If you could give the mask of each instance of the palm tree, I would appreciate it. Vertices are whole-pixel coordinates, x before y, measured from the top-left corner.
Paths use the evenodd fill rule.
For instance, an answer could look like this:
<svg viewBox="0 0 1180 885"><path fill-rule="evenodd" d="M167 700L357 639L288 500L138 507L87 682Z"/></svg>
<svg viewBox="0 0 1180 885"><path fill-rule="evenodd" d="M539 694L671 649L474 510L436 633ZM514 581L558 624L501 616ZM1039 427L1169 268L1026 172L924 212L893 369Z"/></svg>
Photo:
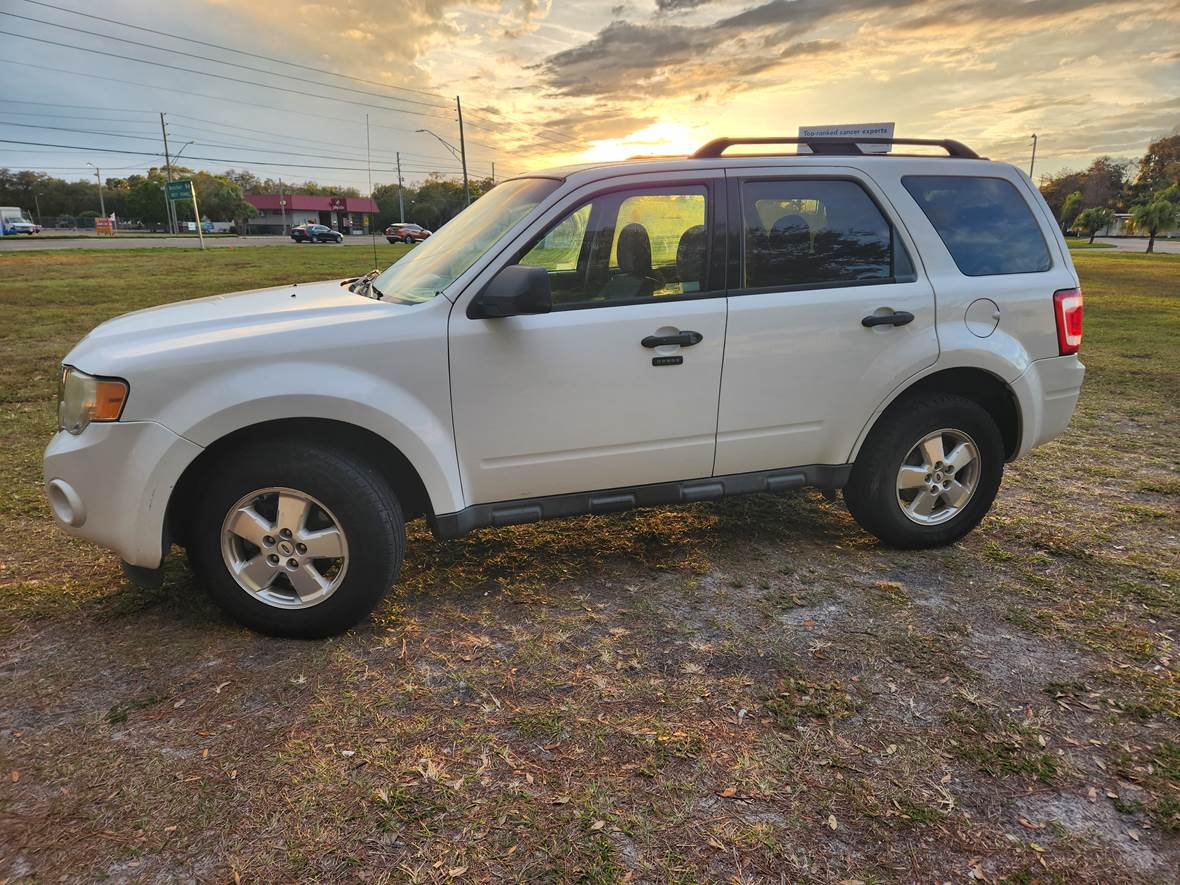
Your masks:
<svg viewBox="0 0 1180 885"><path fill-rule="evenodd" d="M1077 228L1089 235L1089 243L1093 243L1097 231L1107 227L1112 223L1114 215L1113 211L1107 208L1091 208L1085 210L1077 216L1074 223Z"/></svg>
<svg viewBox="0 0 1180 885"><path fill-rule="evenodd" d="M1136 230L1148 232L1149 240L1146 252L1153 253L1155 238L1160 230L1165 230L1176 224L1178 213L1178 207L1162 197L1152 202L1138 205L1133 208L1131 214L1131 220Z"/></svg>

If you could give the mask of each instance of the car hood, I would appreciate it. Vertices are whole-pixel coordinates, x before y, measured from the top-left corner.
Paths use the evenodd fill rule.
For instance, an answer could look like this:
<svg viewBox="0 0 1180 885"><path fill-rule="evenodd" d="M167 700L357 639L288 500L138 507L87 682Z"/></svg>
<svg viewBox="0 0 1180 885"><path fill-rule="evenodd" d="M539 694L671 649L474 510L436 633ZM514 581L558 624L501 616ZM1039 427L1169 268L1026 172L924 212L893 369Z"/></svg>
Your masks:
<svg viewBox="0 0 1180 885"><path fill-rule="evenodd" d="M292 284L207 297L150 308L120 316L99 325L72 350L64 362L94 374L119 375L129 364L139 364L154 355L171 355L188 350L203 351L234 350L261 336L268 337L268 348L282 349L285 341L290 348L312 349L329 335L330 327L387 318L411 310L415 306L381 302L348 291L346 279L319 282Z"/></svg>

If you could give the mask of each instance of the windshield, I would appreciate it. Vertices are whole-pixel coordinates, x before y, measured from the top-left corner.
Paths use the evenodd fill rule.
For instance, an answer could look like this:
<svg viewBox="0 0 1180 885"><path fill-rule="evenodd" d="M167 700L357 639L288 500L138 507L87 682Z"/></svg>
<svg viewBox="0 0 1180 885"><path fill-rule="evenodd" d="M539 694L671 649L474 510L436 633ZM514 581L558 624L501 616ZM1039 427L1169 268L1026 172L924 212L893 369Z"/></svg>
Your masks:
<svg viewBox="0 0 1180 885"><path fill-rule="evenodd" d="M472 204L430 237L419 244L406 256L386 269L371 282L385 300L401 303L416 303L432 299L472 266L506 231L534 208L560 184L555 179L524 179L510 180L497 186Z"/></svg>

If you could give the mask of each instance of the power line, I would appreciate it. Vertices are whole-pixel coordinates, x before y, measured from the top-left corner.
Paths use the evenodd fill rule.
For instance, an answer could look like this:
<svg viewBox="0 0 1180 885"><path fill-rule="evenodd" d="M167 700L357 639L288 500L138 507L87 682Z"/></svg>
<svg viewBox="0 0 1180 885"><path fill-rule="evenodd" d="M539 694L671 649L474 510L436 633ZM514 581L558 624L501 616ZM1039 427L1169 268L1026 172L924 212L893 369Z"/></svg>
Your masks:
<svg viewBox="0 0 1180 885"><path fill-rule="evenodd" d="M433 104L372 93L306 79L279 72L239 65L246 69L273 76L287 76L301 81L397 101L420 104L430 107L449 108L449 101L437 93L388 84L236 49L219 44L199 40L99 16L36 0L24 0L32 4L135 30L175 39L296 68L376 86L391 90L408 92L438 99L447 104ZM580 143L562 130L547 124L533 122L525 123L506 117L495 119L476 112L474 116L494 125L490 126L471 123L474 127L495 133L495 125L525 125L559 134L560 138L534 133L538 137L552 144L575 145ZM118 37L11 13L2 13L13 17L103 38L115 40L133 45L205 60L204 56ZM235 64L215 59L220 64Z"/></svg>
<svg viewBox="0 0 1180 885"><path fill-rule="evenodd" d="M190 155L183 159L220 163L238 163L248 165L317 169L324 169L353 172L366 172L366 167L346 167L335 165L326 165L260 161L238 158L207 157ZM75 145L67 145L7 139L0 139L0 143L89 151L127 155L160 157L159 153ZM413 173L430 173L437 170L415 168L407 170ZM384 168L376 171L395 172L394 168Z"/></svg>
<svg viewBox="0 0 1180 885"><path fill-rule="evenodd" d="M253 153L268 153L277 155L326 159L340 158L359 161L367 158L361 156L338 151L328 154L309 151L287 151L268 146L260 147L203 140L199 137L192 142L204 146L226 148L234 150L242 150ZM0 121L0 126L7 126L83 134L91 134L130 140L157 142L157 137L89 129ZM419 155L430 161L441 159L445 162L438 167L456 168L446 162L445 158L428 155ZM390 158L386 156L384 161L391 162ZM186 132L183 137L187 138L190 133Z"/></svg>
<svg viewBox="0 0 1180 885"><path fill-rule="evenodd" d="M9 12L0 11L0 15L71 31L89 36L111 40L156 51L166 52L203 61L228 65L268 76L280 77L355 93L376 98L435 108L449 108L449 104L428 103L414 99L389 96L345 86L327 83L293 75L215 59L211 59L205 56L101 33Z"/></svg>
<svg viewBox="0 0 1180 885"><path fill-rule="evenodd" d="M232 103L255 109L269 110L288 116L294 114L353 125L361 125L355 120L304 110L286 108L233 98L221 95L205 93L107 76L89 72L82 72L29 62L0 58L0 63L82 77L91 80L102 80L147 89L153 89L171 92L178 94ZM417 130L400 127L377 124L372 124L374 128L403 133L413 133ZM26 101L20 103L48 106L79 108L90 107L83 105L68 105ZM157 111L144 111L137 109L123 109L101 108L105 110L125 110L155 115ZM497 150L494 146L468 139L468 143L477 144L490 150ZM5 101L17 101L12 99L0 98L0 102Z"/></svg>
<svg viewBox="0 0 1180 885"><path fill-rule="evenodd" d="M134 62L181 72L297 95L304 98L312 97L323 100L341 102L391 113L399 113L437 119L450 119L446 116L401 108L387 107L340 97L327 96L302 90L261 83L254 81L161 62L148 60L106 51L3 30L0 30L0 35L11 36L53 46L81 51L121 60ZM392 98L387 100L400 100Z"/></svg>
<svg viewBox="0 0 1180 885"><path fill-rule="evenodd" d="M449 100L439 94L413 88L380 83L349 75L275 58L189 37L178 35L88 13L36 0L24 0L32 4L156 35L166 37L275 63L372 85L380 85L388 89L424 95L446 101L449 108Z"/></svg>

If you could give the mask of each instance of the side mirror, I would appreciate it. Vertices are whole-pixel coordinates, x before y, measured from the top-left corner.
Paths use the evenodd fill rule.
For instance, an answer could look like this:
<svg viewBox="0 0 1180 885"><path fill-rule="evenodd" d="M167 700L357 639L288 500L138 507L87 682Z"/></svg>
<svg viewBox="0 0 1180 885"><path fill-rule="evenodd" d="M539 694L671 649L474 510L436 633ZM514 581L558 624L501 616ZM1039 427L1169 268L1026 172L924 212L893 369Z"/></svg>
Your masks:
<svg viewBox="0 0 1180 885"><path fill-rule="evenodd" d="M479 294L470 302L467 312L468 318L496 318L520 315L549 313L552 308L552 296L548 273L544 268L512 265L500 270Z"/></svg>

